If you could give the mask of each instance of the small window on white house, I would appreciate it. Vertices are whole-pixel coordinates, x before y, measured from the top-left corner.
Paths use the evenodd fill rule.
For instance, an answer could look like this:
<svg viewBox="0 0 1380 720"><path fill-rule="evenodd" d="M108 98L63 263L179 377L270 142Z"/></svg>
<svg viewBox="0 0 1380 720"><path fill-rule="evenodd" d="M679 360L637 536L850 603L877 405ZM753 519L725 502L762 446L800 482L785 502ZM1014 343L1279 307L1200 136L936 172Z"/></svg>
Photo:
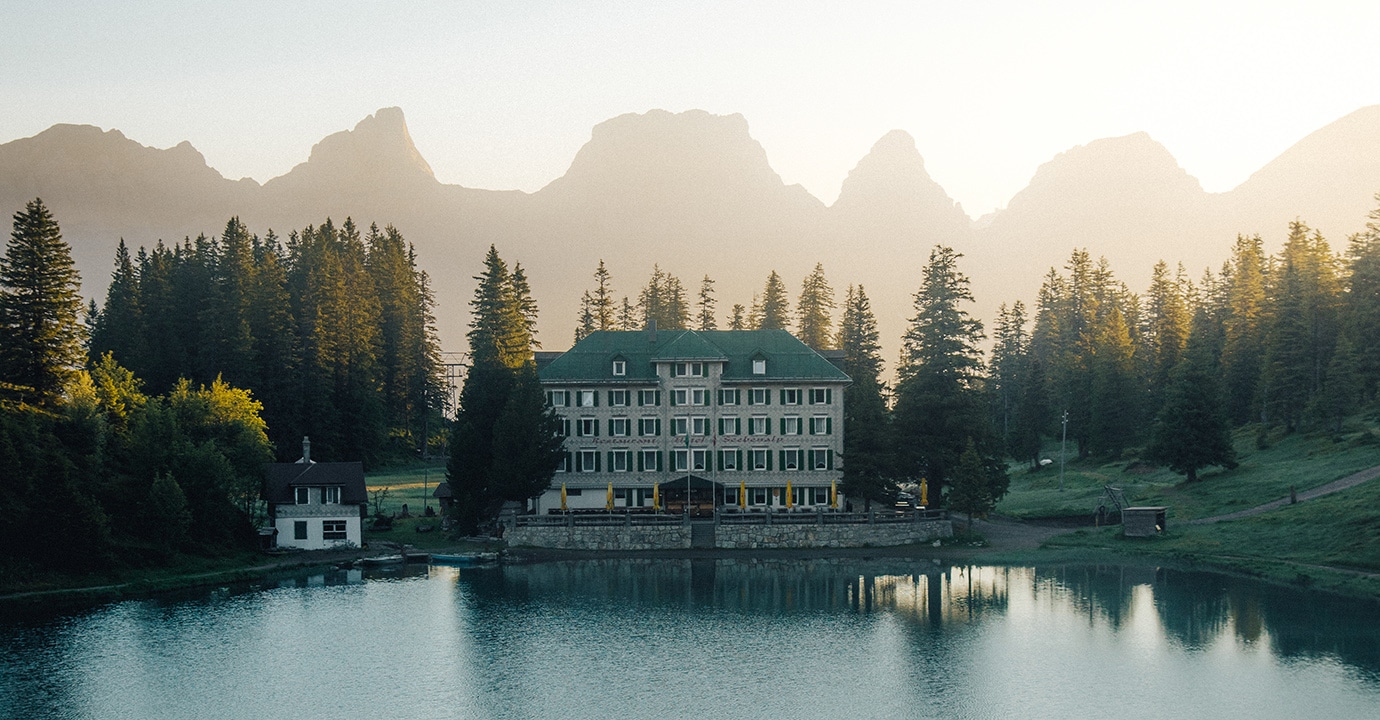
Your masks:
<svg viewBox="0 0 1380 720"><path fill-rule="evenodd" d="M770 388L752 388L750 391L750 404L755 405L765 405L770 404Z"/></svg>
<svg viewBox="0 0 1380 720"><path fill-rule="evenodd" d="M810 467L815 470L826 470L828 466L829 452L828 448L812 448L810 451Z"/></svg>
<svg viewBox="0 0 1380 720"><path fill-rule="evenodd" d="M625 417L610 419L610 435L617 437L625 437L630 434L631 420Z"/></svg>
<svg viewBox="0 0 1380 720"><path fill-rule="evenodd" d="M831 427L830 418L827 416L815 416L810 419L810 434L815 435L825 435L830 434Z"/></svg>
<svg viewBox="0 0 1380 720"><path fill-rule="evenodd" d="M755 471L760 471L767 470L768 456L769 450L765 449L751 449L749 453L750 468Z"/></svg>
<svg viewBox="0 0 1380 720"><path fill-rule="evenodd" d="M811 388L809 392L809 400L810 404L829 404L831 399L828 388Z"/></svg>
<svg viewBox="0 0 1380 720"><path fill-rule="evenodd" d="M801 418L797 416L787 416L782 419L782 435L800 435L802 426Z"/></svg>
<svg viewBox="0 0 1380 720"><path fill-rule="evenodd" d="M295 490L295 504L308 504L310 501L310 489L305 487L297 487ZM305 538L297 538L301 540Z"/></svg>
<svg viewBox="0 0 1380 720"><path fill-rule="evenodd" d="M593 390L583 390L578 392L577 397L579 407L595 407L597 400L597 392Z"/></svg>
<svg viewBox="0 0 1380 720"><path fill-rule="evenodd" d="M691 419L691 434L701 436L709 434L709 418L704 416L696 416Z"/></svg>
<svg viewBox="0 0 1380 720"><path fill-rule="evenodd" d="M323 540L347 540L346 521L342 520L328 520L323 522Z"/></svg>
<svg viewBox="0 0 1380 720"><path fill-rule="evenodd" d="M658 434L658 419L654 417L644 417L639 419L639 435L644 437L655 436Z"/></svg>
<svg viewBox="0 0 1380 720"><path fill-rule="evenodd" d="M750 497L749 504L758 505L767 505L767 488L749 488Z"/></svg>
<svg viewBox="0 0 1380 720"><path fill-rule="evenodd" d="M703 471L707 469L708 465L709 451L705 449L695 449L691 451L691 469L697 471Z"/></svg>
<svg viewBox="0 0 1380 720"><path fill-rule="evenodd" d="M632 450L615 450L610 452L609 458L610 462L609 470L613 472L626 472L631 469L632 457Z"/></svg>
<svg viewBox="0 0 1380 720"><path fill-rule="evenodd" d="M591 449L579 451L576 457L577 463L576 472L595 472L598 468L598 451Z"/></svg>
<svg viewBox="0 0 1380 720"><path fill-rule="evenodd" d="M786 388L781 391L782 397L782 404L787 405L800 405L802 394L800 388Z"/></svg>
<svg viewBox="0 0 1380 720"><path fill-rule="evenodd" d="M341 486L328 486L323 489L324 496L323 499L323 503L328 504L339 504L341 497Z"/></svg>
<svg viewBox="0 0 1380 720"><path fill-rule="evenodd" d="M688 433L689 423L689 417L676 417L672 419L672 427L671 436L683 436Z"/></svg>
<svg viewBox="0 0 1380 720"><path fill-rule="evenodd" d="M708 404L708 390L705 388L691 388L690 405L703 406Z"/></svg>
<svg viewBox="0 0 1380 720"><path fill-rule="evenodd" d="M770 434L770 418L763 416L754 416L749 419L749 435L766 435Z"/></svg>
<svg viewBox="0 0 1380 720"><path fill-rule="evenodd" d="M672 450L672 471L684 471L688 470L689 451L682 449Z"/></svg>
<svg viewBox="0 0 1380 720"><path fill-rule="evenodd" d="M303 520L298 521L294 521L294 540L308 540L307 521Z"/></svg>
<svg viewBox="0 0 1380 720"><path fill-rule="evenodd" d="M622 360L614 360L612 363L612 374L615 376L626 376L626 361Z"/></svg>
<svg viewBox="0 0 1380 720"><path fill-rule="evenodd" d="M567 404L567 392L562 390L558 390L556 391L548 391L547 393L548 403L554 407L565 407Z"/></svg>
<svg viewBox="0 0 1380 720"><path fill-rule="evenodd" d="M754 359L752 362L752 374L757 375L766 375L766 359Z"/></svg>
<svg viewBox="0 0 1380 720"><path fill-rule="evenodd" d="M626 389L609 390L609 405L613 407L627 407L630 403L630 391Z"/></svg>

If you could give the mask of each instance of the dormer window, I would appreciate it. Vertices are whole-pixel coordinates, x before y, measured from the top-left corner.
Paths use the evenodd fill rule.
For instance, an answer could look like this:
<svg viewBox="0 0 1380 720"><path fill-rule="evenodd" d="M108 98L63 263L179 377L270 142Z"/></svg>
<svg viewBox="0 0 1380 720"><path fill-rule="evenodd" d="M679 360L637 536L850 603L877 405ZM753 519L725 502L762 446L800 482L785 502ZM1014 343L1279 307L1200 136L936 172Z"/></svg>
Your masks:
<svg viewBox="0 0 1380 720"><path fill-rule="evenodd" d="M294 489L295 491L295 504L304 505L310 503L310 489L306 487L298 487Z"/></svg>
<svg viewBox="0 0 1380 720"><path fill-rule="evenodd" d="M766 359L752 359L752 374L757 375L766 375Z"/></svg>
<svg viewBox="0 0 1380 720"><path fill-rule="evenodd" d="M341 486L329 486L324 488L323 489L323 503L328 504L339 504L341 496Z"/></svg>
<svg viewBox="0 0 1380 720"><path fill-rule="evenodd" d="M626 376L626 360L614 360L612 363L612 374L615 376Z"/></svg>

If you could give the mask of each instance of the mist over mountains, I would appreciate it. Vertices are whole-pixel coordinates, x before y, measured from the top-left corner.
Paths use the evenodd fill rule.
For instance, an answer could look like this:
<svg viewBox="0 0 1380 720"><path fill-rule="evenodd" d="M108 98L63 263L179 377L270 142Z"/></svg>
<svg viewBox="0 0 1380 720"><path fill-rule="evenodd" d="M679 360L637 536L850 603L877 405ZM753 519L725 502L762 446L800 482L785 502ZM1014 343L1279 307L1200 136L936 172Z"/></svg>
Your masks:
<svg viewBox="0 0 1380 720"><path fill-rule="evenodd" d="M1141 292L1157 259L1184 263L1193 277L1222 263L1236 234L1261 234L1272 252L1281 243L1291 219L1303 219L1341 249L1348 235L1362 229L1380 186L1380 105L1361 109L1309 135L1228 193L1206 193L1163 146L1144 133L1098 140L1067 150L1041 166L1006 208L975 223L928 174L914 138L899 129L882 136L849 174L832 206L781 180L741 115L719 116L696 110L622 115L598 124L564 175L534 193L477 189L439 183L412 142L401 109L387 108L315 144L307 160L267 183L225 179L186 141L170 149L148 148L114 130L65 124L0 146L0 208L11 214L41 196L64 228L88 295L103 300L119 238L135 247L219 232L236 215L256 234L288 232L330 218L394 225L413 243L438 295L438 326L446 350L462 350L474 275L489 243L527 270L541 311L540 337L547 349L568 348L581 295L600 257L608 263L616 293L634 298L656 262L694 289L705 273L715 278L721 323L734 303L749 305L772 268L797 292L800 279L819 261L839 295L849 282L867 285L890 359L894 357L930 247L945 242L966 255L961 268L972 278L978 316L990 324L999 303L1022 299L1030 305L1045 271L1062 266L1074 246L1108 258L1117 277Z"/></svg>

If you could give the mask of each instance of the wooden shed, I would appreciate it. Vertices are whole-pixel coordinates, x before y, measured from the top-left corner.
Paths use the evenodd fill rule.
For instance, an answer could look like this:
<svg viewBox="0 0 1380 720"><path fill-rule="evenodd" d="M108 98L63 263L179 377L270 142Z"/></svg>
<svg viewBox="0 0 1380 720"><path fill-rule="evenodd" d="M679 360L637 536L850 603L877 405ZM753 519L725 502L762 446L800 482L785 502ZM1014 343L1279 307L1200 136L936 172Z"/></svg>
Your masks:
<svg viewBox="0 0 1380 720"><path fill-rule="evenodd" d="M1144 506L1142 507L1127 507L1122 510L1123 535L1127 537L1151 537L1163 533L1166 527L1167 506Z"/></svg>

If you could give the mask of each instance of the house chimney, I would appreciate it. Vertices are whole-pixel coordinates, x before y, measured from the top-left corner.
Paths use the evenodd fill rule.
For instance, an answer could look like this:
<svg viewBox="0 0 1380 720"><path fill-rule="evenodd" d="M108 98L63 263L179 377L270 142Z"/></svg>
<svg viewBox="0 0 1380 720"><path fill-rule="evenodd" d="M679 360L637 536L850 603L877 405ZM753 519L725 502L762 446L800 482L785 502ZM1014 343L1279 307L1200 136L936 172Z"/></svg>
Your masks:
<svg viewBox="0 0 1380 720"><path fill-rule="evenodd" d="M647 332L649 343L655 343L657 340L657 322L655 318L650 318L647 322L646 332Z"/></svg>
<svg viewBox="0 0 1380 720"><path fill-rule="evenodd" d="M302 443L302 457L299 462L306 464L311 464L312 462L310 454L310 448L311 444L308 436L304 436Z"/></svg>

